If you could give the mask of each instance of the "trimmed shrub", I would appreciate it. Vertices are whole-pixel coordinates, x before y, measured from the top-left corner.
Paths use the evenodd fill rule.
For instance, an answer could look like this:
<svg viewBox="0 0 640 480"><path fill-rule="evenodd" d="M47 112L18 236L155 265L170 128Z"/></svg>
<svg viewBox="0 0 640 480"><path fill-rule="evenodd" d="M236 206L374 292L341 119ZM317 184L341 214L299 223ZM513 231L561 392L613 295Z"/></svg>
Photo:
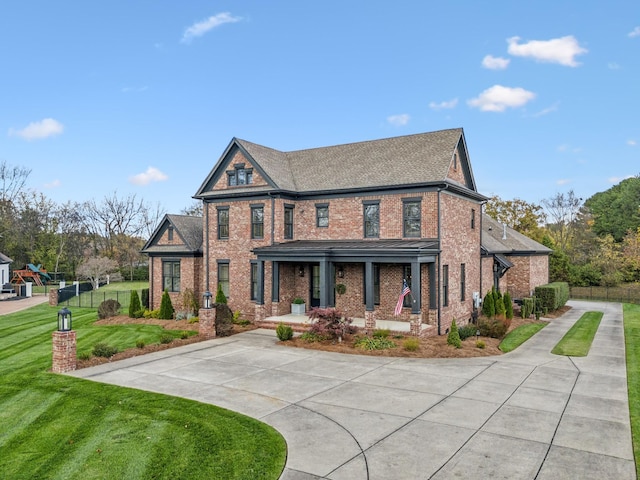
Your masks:
<svg viewBox="0 0 640 480"><path fill-rule="evenodd" d="M291 326L280 323L276 328L276 334L277 336L280 341L287 341L293 338L293 336L294 332L292 327Z"/></svg>
<svg viewBox="0 0 640 480"><path fill-rule="evenodd" d="M167 333L163 333L160 337L159 342L162 344L168 344L172 342L173 342L174 338L171 334Z"/></svg>
<svg viewBox="0 0 640 480"><path fill-rule="evenodd" d="M447 338L447 344L455 347L456 348L461 348L462 344L461 345L461 340L455 320L453 319Z"/></svg>
<svg viewBox="0 0 640 480"><path fill-rule="evenodd" d="M505 317L510 320L513 318L513 303L510 295L509 292L505 292L503 299L504 301L505 313Z"/></svg>
<svg viewBox="0 0 640 480"><path fill-rule="evenodd" d="M77 358L80 360L90 360L92 356L92 353L87 351L83 351L83 352L78 353Z"/></svg>
<svg viewBox="0 0 640 480"><path fill-rule="evenodd" d="M216 310L216 320L215 324L216 336L229 336L233 329L233 313L230 308L226 303L215 303L214 306Z"/></svg>
<svg viewBox="0 0 640 480"><path fill-rule="evenodd" d="M301 339L309 343L318 342L328 339L311 331L308 331L301 334L300 339Z"/></svg>
<svg viewBox="0 0 640 480"><path fill-rule="evenodd" d="M463 341L468 338L476 335L477 327L478 326L473 324L469 324L458 328L459 338Z"/></svg>
<svg viewBox="0 0 640 480"><path fill-rule="evenodd" d="M340 343L343 337L356 332L357 328L351 325L352 319L345 316L338 310L334 308L313 308L309 314L309 318L312 322L310 331L320 336L330 339L337 339Z"/></svg>
<svg viewBox="0 0 640 480"><path fill-rule="evenodd" d="M142 310L142 306L140 300L137 290L132 290L131 292L129 309L128 312L128 316L131 318L142 318L144 311Z"/></svg>
<svg viewBox="0 0 640 480"><path fill-rule="evenodd" d="M217 289L215 300L216 305L217 304L227 304L227 299L222 289L222 286L219 282Z"/></svg>
<svg viewBox="0 0 640 480"><path fill-rule="evenodd" d="M499 317L504 319L506 311L504 302L502 296L498 296L498 297L494 299L495 303L495 315Z"/></svg>
<svg viewBox="0 0 640 480"><path fill-rule="evenodd" d="M554 311L565 305L569 298L569 287L567 282L556 282L545 285L539 286L535 288L535 296L537 300L537 303L542 311Z"/></svg>
<svg viewBox="0 0 640 480"><path fill-rule="evenodd" d="M482 340L477 340L476 343L476 347L480 349L484 349L486 347L486 343Z"/></svg>
<svg viewBox="0 0 640 480"><path fill-rule="evenodd" d="M416 337L412 337L404 340L403 345L404 350L412 352L416 351L419 349L420 345L419 339Z"/></svg>
<svg viewBox="0 0 640 480"><path fill-rule="evenodd" d="M174 313L174 309L172 304L171 299L167 290L165 290L162 296L159 314L158 318L168 320L173 318Z"/></svg>
<svg viewBox="0 0 640 480"><path fill-rule="evenodd" d="M495 338L502 338L506 334L508 327L504 320L495 318L493 319L480 319L478 324L478 328L481 336Z"/></svg>
<svg viewBox="0 0 640 480"><path fill-rule="evenodd" d="M116 300L112 299L108 299L100 303L98 307L98 318L101 319L112 317L118 315L121 307L121 304Z"/></svg>
<svg viewBox="0 0 640 480"><path fill-rule="evenodd" d="M94 345L93 351L92 352L94 356L99 357L109 358L118 353L118 349L105 343L101 342Z"/></svg>
<svg viewBox="0 0 640 480"><path fill-rule="evenodd" d="M144 340L140 339L136 341L136 347L140 349L143 349L145 346L146 345Z"/></svg>
<svg viewBox="0 0 640 480"><path fill-rule="evenodd" d="M180 337L181 339L185 339L189 338L190 334L188 331L184 330L180 332Z"/></svg>
<svg viewBox="0 0 640 480"><path fill-rule="evenodd" d="M521 313L521 317L525 319L530 317L532 315L534 308L534 299L530 297L526 297L522 299Z"/></svg>
<svg viewBox="0 0 640 480"><path fill-rule="evenodd" d="M485 317L489 318L493 318L495 315L495 306L494 299L492 291L489 291L485 296L483 300L482 308L482 312Z"/></svg>

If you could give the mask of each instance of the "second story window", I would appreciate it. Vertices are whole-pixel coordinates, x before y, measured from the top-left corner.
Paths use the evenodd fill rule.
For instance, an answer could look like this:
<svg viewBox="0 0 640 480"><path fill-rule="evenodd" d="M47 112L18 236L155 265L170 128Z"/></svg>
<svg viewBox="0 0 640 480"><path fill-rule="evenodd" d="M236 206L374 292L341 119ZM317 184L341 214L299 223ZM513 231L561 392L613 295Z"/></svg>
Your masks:
<svg viewBox="0 0 640 480"><path fill-rule="evenodd" d="M475 229L475 209L471 209L471 229Z"/></svg>
<svg viewBox="0 0 640 480"><path fill-rule="evenodd" d="M248 185L253 183L253 168L245 168L245 164L235 164L233 170L229 170L226 172L228 176L228 186Z"/></svg>
<svg viewBox="0 0 640 480"><path fill-rule="evenodd" d="M329 223L329 204L316 204L316 226L323 228L328 227Z"/></svg>
<svg viewBox="0 0 640 480"><path fill-rule="evenodd" d="M229 207L221 207L217 209L218 219L218 239L229 239Z"/></svg>
<svg viewBox="0 0 640 480"><path fill-rule="evenodd" d="M259 239L263 238L264 234L264 210L263 206L251 206L251 239Z"/></svg>
<svg viewBox="0 0 640 480"><path fill-rule="evenodd" d="M403 237L421 237L421 202L414 200L405 200L403 203Z"/></svg>
<svg viewBox="0 0 640 480"><path fill-rule="evenodd" d="M442 298L443 306L449 306L449 265L443 265L442 270Z"/></svg>
<svg viewBox="0 0 640 480"><path fill-rule="evenodd" d="M284 239L293 239L293 230L294 206L285 206L284 211Z"/></svg>
<svg viewBox="0 0 640 480"><path fill-rule="evenodd" d="M173 241L174 235L174 229L171 225L168 229L168 241Z"/></svg>
<svg viewBox="0 0 640 480"><path fill-rule="evenodd" d="M363 204L364 212L364 234L365 238L375 238L379 237L380 217L380 209L379 200L374 202L366 202Z"/></svg>

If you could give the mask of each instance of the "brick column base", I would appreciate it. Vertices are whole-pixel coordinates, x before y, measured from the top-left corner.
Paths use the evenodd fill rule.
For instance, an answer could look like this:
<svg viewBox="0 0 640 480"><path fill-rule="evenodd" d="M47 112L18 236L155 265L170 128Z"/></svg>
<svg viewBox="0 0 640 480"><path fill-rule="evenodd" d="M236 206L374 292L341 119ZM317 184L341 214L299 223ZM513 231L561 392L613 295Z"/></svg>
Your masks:
<svg viewBox="0 0 640 480"><path fill-rule="evenodd" d="M48 302L50 306L57 306L58 304L58 289L50 289L49 292Z"/></svg>
<svg viewBox="0 0 640 480"><path fill-rule="evenodd" d="M199 334L205 338L210 339L216 337L216 331L215 327L216 317L216 311L215 307L210 309L199 309Z"/></svg>
<svg viewBox="0 0 640 480"><path fill-rule="evenodd" d="M76 370L77 363L76 356L76 331L54 331L52 335L53 339L53 352L52 371L55 373L63 373Z"/></svg>
<svg viewBox="0 0 640 480"><path fill-rule="evenodd" d="M373 330L376 328L375 311L365 311L365 330L370 331L368 330Z"/></svg>
<svg viewBox="0 0 640 480"><path fill-rule="evenodd" d="M416 336L420 336L421 332L422 320L422 314L418 314L414 315L411 315L410 320L410 331L411 335Z"/></svg>
<svg viewBox="0 0 640 480"><path fill-rule="evenodd" d="M280 303L278 302L272 302L271 311L271 316L279 316L279 309Z"/></svg>
<svg viewBox="0 0 640 480"><path fill-rule="evenodd" d="M254 323L256 323L264 321L266 317L266 308L264 304L255 304L255 312Z"/></svg>

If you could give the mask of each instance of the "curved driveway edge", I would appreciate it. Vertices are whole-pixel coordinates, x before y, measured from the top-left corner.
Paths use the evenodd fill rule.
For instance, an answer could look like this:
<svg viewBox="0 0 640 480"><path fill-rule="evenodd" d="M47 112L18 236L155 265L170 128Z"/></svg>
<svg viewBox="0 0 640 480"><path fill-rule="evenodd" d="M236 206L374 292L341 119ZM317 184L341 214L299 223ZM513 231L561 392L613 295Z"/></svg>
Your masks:
<svg viewBox="0 0 640 480"><path fill-rule="evenodd" d="M335 479L423 479L492 478L519 479L636 479L629 418L621 304L571 301L572 311L553 321L518 349L503 356L468 359L414 359L347 355L278 346L274 330L256 330L72 372L75 377L184 397L224 407L264 421L282 433L288 445L288 460L281 478L286 480ZM605 312L588 357L553 356L550 351L583 312L595 310Z"/></svg>

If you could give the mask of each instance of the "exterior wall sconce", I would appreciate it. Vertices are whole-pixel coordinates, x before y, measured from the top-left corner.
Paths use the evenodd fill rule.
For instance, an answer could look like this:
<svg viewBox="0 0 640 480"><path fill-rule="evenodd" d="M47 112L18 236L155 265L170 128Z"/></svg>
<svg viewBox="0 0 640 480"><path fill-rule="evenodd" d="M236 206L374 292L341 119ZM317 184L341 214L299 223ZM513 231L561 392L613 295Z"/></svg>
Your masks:
<svg viewBox="0 0 640 480"><path fill-rule="evenodd" d="M338 266L337 271L337 275L339 278L343 278L344 276L344 270L342 266Z"/></svg>
<svg viewBox="0 0 640 480"><path fill-rule="evenodd" d="M212 300L212 294L210 291L206 291L203 295L203 308L206 309L211 309L212 307L211 298Z"/></svg>
<svg viewBox="0 0 640 480"><path fill-rule="evenodd" d="M305 272L304 271L304 267L303 265L299 265L298 269L298 273L299 277L304 277Z"/></svg>
<svg viewBox="0 0 640 480"><path fill-rule="evenodd" d="M58 331L65 332L72 330L72 313L68 308L64 307L63 309L59 310L57 315L58 325Z"/></svg>

